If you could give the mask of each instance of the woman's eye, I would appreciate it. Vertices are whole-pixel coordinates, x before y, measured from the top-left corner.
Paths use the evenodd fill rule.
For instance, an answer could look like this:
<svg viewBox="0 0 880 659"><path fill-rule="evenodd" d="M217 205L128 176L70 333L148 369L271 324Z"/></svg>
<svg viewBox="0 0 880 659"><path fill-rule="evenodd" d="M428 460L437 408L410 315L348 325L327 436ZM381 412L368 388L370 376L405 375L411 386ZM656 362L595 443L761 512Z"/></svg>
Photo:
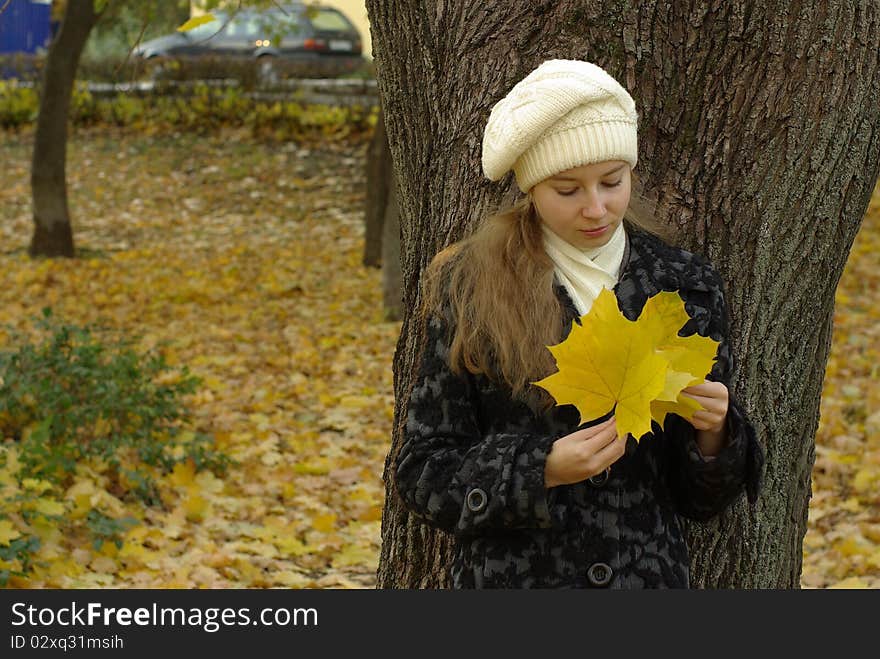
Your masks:
<svg viewBox="0 0 880 659"><path fill-rule="evenodd" d="M567 190L557 190L557 193L563 196L570 196L574 194L577 190L577 188L573 189ZM622 183L622 179L614 183L603 182L603 185L607 188L613 188L617 187Z"/></svg>

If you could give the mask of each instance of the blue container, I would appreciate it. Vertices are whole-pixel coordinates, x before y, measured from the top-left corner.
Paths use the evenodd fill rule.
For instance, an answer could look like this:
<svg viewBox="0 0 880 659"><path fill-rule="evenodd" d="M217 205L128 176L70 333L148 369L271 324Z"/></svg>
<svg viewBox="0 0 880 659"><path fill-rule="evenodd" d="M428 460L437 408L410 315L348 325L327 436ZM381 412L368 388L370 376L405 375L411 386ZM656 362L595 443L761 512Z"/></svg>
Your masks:
<svg viewBox="0 0 880 659"><path fill-rule="evenodd" d="M51 0L11 0L10 4L0 16L0 54L7 53L22 53L33 54L48 46L52 31L50 23L51 5Z"/></svg>

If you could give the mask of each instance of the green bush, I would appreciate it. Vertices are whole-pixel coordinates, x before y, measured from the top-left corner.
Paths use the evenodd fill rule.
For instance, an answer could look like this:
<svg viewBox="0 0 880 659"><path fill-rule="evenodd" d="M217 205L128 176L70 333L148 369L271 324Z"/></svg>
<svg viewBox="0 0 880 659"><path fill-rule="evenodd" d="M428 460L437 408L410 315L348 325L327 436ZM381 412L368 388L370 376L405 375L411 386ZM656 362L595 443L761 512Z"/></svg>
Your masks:
<svg viewBox="0 0 880 659"><path fill-rule="evenodd" d="M148 95L124 94L102 98L89 92L85 83L77 82L72 95L70 117L74 125L95 125L106 124L145 130L155 133L187 130L200 135L217 131L221 127L248 128L254 137L270 141L345 139L370 135L378 116L378 105L332 106L300 103L294 98L274 101L255 98L240 88L216 88L200 82L176 95L152 94ZM0 127L17 128L33 123L37 116L39 100L35 90L0 80Z"/></svg>
<svg viewBox="0 0 880 659"><path fill-rule="evenodd" d="M23 342L16 349L0 352L0 435L18 441L23 477L42 479L64 487L79 461L96 457L106 463L109 475L118 482L122 475L131 480L130 473L122 474L123 458L129 453L136 455L138 462L170 470L179 462L197 458L201 466L224 472L229 461L224 455L203 449L214 440L209 436L197 433L193 437L183 432L192 415L182 400L184 396L194 393L201 382L184 367L176 373L157 350L141 354L132 349L132 340L94 336L99 329L58 323L48 307L35 325L45 336L40 343Z"/></svg>
<svg viewBox="0 0 880 659"><path fill-rule="evenodd" d="M98 510L93 509L88 513L87 520L87 525L92 533L93 540L92 545L95 550L100 550L105 542L113 542L117 548L121 548L123 544L122 536L129 528L138 524L138 520L131 517L127 517L120 519L116 519L104 514Z"/></svg>
<svg viewBox="0 0 880 659"><path fill-rule="evenodd" d="M133 340L117 337L97 327L81 327L57 321L48 307L35 324L37 341L30 341L10 327L13 348L0 351L0 439L6 439L0 451L0 531L14 515L29 524L42 520L65 528L83 524L97 551L106 541L121 545L124 532L139 521L131 516L117 519L94 507L82 522L67 520L58 499L83 467L99 475L109 492L121 500L148 505L162 505L155 477L171 472L178 463L191 462L197 471L207 469L221 476L234 461L215 448L213 436L187 428L192 417L183 397L195 392L201 381L185 368L172 369L158 349L139 354L133 347ZM35 535L24 534L0 542L0 586L5 586L12 575L27 576L40 543ZM16 485L8 490L4 483L13 477Z"/></svg>
<svg viewBox="0 0 880 659"><path fill-rule="evenodd" d="M12 128L35 122L39 105L38 93L32 88L20 86L17 82L0 81L0 126L7 128Z"/></svg>

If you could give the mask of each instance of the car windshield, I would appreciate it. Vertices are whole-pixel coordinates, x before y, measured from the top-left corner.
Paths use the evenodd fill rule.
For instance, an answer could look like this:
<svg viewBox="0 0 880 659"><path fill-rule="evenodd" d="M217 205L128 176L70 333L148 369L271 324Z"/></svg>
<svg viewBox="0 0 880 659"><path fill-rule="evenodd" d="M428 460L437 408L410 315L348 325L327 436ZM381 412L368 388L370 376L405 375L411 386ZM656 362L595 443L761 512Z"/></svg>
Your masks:
<svg viewBox="0 0 880 659"><path fill-rule="evenodd" d="M203 24L188 31L185 33L192 39L200 41L211 38L221 30L228 19L227 15L214 12L214 20Z"/></svg>
<svg viewBox="0 0 880 659"><path fill-rule="evenodd" d="M226 37L237 37L252 38L261 34L264 30L265 20L259 16L255 15L244 15L237 16L230 21L224 33Z"/></svg>
<svg viewBox="0 0 880 659"><path fill-rule="evenodd" d="M260 13L248 12L237 14L230 20L223 31L223 36L227 38L239 38L252 39L260 37L275 38L297 33L301 23L299 14L286 11L275 10ZM213 21L210 25L217 25ZM220 26L224 25L221 21Z"/></svg>
<svg viewBox="0 0 880 659"><path fill-rule="evenodd" d="M266 13L262 19L262 24L267 31L279 34L294 34L298 32L301 24L301 14L295 10L284 10L276 9Z"/></svg>

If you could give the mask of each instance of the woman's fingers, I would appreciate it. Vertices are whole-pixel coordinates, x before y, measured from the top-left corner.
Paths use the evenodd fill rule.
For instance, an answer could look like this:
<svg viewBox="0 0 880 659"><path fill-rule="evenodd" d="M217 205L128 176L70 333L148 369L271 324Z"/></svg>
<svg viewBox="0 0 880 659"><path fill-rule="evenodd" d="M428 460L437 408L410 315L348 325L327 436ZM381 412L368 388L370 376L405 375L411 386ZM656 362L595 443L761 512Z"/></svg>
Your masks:
<svg viewBox="0 0 880 659"><path fill-rule="evenodd" d="M606 429L613 426L616 418L613 417L603 422L577 431L582 439L589 439L595 435L601 433Z"/></svg>
<svg viewBox="0 0 880 659"><path fill-rule="evenodd" d="M722 425L729 410L729 391L723 383L704 381L703 383L684 388L681 393L685 396L690 398L700 405L701 409L695 410L691 416L691 423L697 430L715 430Z"/></svg>
<svg viewBox="0 0 880 659"><path fill-rule="evenodd" d="M693 391L699 394L711 394L711 392L719 392L723 389L726 389L726 385L722 383L705 380L702 383L691 385L683 389L684 392L688 392Z"/></svg>
<svg viewBox="0 0 880 659"><path fill-rule="evenodd" d="M695 423L700 423L705 425L706 427L701 429L709 429L718 426L725 417L726 415L720 413L716 413L701 411L697 411L692 416L692 425Z"/></svg>
<svg viewBox="0 0 880 659"><path fill-rule="evenodd" d="M619 436L615 433L613 440L594 453L593 460L599 465L600 470L608 467L622 456L625 450L627 435Z"/></svg>
<svg viewBox="0 0 880 659"><path fill-rule="evenodd" d="M724 423L726 415L721 413L711 413L703 411L698 411L693 414L691 424L700 429L705 429L707 430L716 429Z"/></svg>
<svg viewBox="0 0 880 659"><path fill-rule="evenodd" d="M590 437L585 438L584 442L593 450L596 451L614 441L617 435L616 424L613 418L607 422L594 427L600 430Z"/></svg>
<svg viewBox="0 0 880 659"><path fill-rule="evenodd" d="M682 395L692 398L700 404L704 410L714 413L721 413L727 407L720 402L717 398L686 393L683 390Z"/></svg>

